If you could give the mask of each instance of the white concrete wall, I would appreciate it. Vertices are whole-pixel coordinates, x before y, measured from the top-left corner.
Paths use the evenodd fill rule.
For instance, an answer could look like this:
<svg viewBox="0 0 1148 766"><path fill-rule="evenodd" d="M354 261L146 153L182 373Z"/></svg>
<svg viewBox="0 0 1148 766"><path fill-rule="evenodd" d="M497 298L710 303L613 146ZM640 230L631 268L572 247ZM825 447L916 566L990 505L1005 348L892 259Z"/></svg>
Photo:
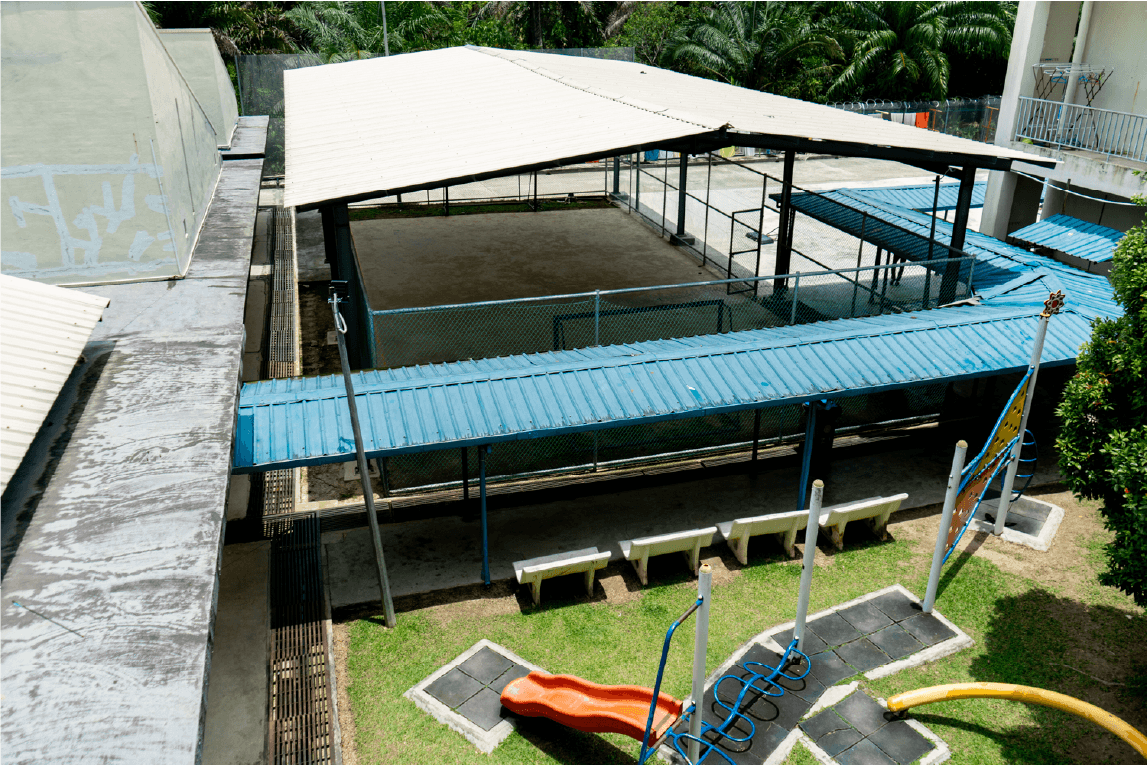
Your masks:
<svg viewBox="0 0 1148 766"><path fill-rule="evenodd" d="M3 167L0 194L8 204L0 206L1 265L4 273L56 284L86 284L182 276L221 166L214 134L142 8L132 2L5 2L0 5L0 42L4 61L0 73L0 163ZM183 124L175 119L178 102Z"/></svg>
<svg viewBox="0 0 1148 766"><path fill-rule="evenodd" d="M155 122L156 148L160 163L173 171L164 180L181 276L187 270L191 252L221 169L222 160L217 148L218 140L209 120L162 43L155 29L141 9L137 17L139 40Z"/></svg>
<svg viewBox="0 0 1148 766"><path fill-rule="evenodd" d="M236 97L225 65L221 58L210 29L163 29L158 31L161 41L171 56L211 123L216 135L218 147L229 148L238 117Z"/></svg>
<svg viewBox="0 0 1148 766"><path fill-rule="evenodd" d="M1142 115L1146 115L1146 90L1148 86L1148 3L1140 1L1130 2L1098 1L1093 4L1092 15L1084 51L1083 62L1112 69L1113 73L1106 81L1101 91L1092 103L1092 107ZM1079 87L1075 103L1086 104L1083 87Z"/></svg>

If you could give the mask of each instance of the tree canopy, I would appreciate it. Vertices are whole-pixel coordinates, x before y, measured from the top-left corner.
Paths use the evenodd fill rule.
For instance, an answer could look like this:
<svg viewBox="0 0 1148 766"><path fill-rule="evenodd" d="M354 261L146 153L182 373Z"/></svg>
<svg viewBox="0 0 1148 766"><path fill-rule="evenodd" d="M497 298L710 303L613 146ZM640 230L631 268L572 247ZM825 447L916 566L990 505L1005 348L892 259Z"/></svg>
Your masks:
<svg viewBox="0 0 1148 766"><path fill-rule="evenodd" d="M1146 491L1146 423L1148 416L1146 401L1146 350L1148 270L1144 221L1126 233L1114 253L1111 283L1125 314L1116 319L1094 321L1092 338L1079 352L1076 375L1070 380L1057 413L1062 422L1058 444L1060 468L1075 495L1101 500L1105 525L1115 536L1106 547L1108 566L1100 581L1131 594L1139 605L1145 605L1146 547L1145 525L1148 502ZM1143 206L1143 195L1135 199Z"/></svg>

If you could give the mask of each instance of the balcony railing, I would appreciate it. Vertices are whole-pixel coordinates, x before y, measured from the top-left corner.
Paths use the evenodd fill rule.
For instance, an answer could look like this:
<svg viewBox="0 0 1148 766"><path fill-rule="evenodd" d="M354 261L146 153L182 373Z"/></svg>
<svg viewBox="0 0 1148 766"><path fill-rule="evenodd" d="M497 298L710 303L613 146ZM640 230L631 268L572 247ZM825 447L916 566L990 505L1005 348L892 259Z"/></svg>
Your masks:
<svg viewBox="0 0 1148 766"><path fill-rule="evenodd" d="M1103 154L1107 158L1116 157L1146 162L1146 116L1068 104L1055 101L1020 97L1018 115L1013 141L1026 140L1059 148L1080 149Z"/></svg>

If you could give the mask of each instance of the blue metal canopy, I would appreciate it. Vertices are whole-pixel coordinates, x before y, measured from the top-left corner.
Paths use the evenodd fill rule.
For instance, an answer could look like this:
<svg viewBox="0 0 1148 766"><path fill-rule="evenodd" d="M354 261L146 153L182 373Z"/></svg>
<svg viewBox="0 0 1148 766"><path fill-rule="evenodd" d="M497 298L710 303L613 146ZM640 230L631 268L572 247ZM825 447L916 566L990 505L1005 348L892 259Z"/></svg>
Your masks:
<svg viewBox="0 0 1148 766"><path fill-rule="evenodd" d="M815 398L854 396L929 382L1021 371L1027 366L1041 302L1058 282L1044 271L1023 275L995 293L992 306L956 306L945 309L661 341L359 373L353 377L367 456L373 457L486 444L807 401ZM355 453L341 377L325 377L256 382L243 385L233 470L242 473L346 461ZM1089 317L1070 310L1056 318L1044 350L1045 365L1073 364L1079 345L1090 336Z"/></svg>
<svg viewBox="0 0 1148 766"><path fill-rule="evenodd" d="M888 187L860 188L848 190L853 194L863 196L875 202L920 211L931 211L933 206L935 188L933 184L923 184ZM936 210L941 211L956 210L959 183L946 183L940 185ZM983 207L987 182L975 182L970 207Z"/></svg>
<svg viewBox="0 0 1148 766"><path fill-rule="evenodd" d="M1048 248L1091 262L1100 263L1111 260L1116 246L1124 234L1118 230L1096 224L1086 222L1068 215L1058 214L1015 231L1009 237L1026 244Z"/></svg>

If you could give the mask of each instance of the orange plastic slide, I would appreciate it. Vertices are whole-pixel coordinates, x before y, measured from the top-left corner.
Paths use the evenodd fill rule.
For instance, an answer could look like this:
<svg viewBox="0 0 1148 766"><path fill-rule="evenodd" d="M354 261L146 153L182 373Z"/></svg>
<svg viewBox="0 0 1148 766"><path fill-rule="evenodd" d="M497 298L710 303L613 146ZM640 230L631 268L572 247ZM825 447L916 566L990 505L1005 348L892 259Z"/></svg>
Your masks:
<svg viewBox="0 0 1148 766"><path fill-rule="evenodd" d="M577 677L535 671L510 683L502 691L501 702L510 712L529 717L546 717L571 728L587 732L609 732L623 734L641 742L644 736L653 690L644 687L627 685L610 686L597 684ZM652 742L662 735L680 716L683 703L661 692L655 712Z"/></svg>

